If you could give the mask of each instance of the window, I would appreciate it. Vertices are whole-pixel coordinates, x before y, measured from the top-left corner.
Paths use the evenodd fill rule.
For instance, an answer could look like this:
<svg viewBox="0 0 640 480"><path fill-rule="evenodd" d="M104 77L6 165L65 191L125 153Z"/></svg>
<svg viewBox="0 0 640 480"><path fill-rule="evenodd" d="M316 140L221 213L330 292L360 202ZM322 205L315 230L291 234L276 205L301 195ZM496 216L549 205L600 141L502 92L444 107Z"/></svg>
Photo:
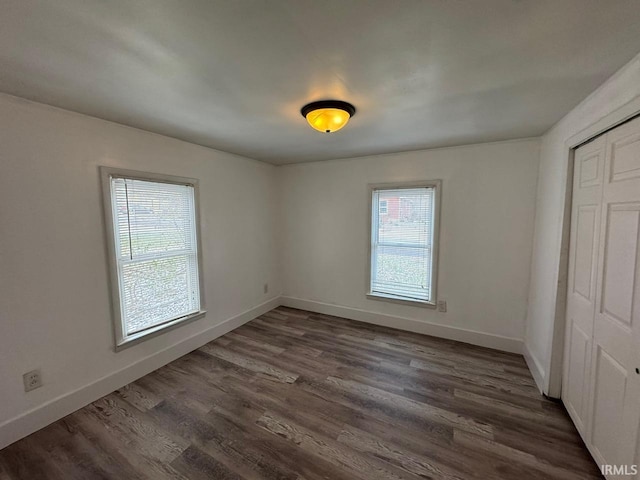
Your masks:
<svg viewBox="0 0 640 480"><path fill-rule="evenodd" d="M116 329L116 348L129 344L183 322L203 316L199 266L196 191L196 180L102 168L102 174L111 268L112 292Z"/></svg>
<svg viewBox="0 0 640 480"><path fill-rule="evenodd" d="M436 288L438 219L440 187L440 180L410 184L371 186L371 209L369 298L393 300L425 305L436 305Z"/></svg>

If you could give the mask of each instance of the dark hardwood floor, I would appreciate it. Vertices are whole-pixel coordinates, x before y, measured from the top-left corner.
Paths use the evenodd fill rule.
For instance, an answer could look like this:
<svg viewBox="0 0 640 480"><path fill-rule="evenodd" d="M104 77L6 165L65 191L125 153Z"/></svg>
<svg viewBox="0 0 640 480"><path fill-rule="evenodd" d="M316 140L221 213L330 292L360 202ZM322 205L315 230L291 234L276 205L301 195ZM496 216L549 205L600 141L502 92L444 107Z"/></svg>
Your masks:
<svg viewBox="0 0 640 480"><path fill-rule="evenodd" d="M0 479L239 479L344 480L407 479L576 479L601 478L562 405L540 396L521 356L299 310L281 307L263 316L0 451Z"/></svg>

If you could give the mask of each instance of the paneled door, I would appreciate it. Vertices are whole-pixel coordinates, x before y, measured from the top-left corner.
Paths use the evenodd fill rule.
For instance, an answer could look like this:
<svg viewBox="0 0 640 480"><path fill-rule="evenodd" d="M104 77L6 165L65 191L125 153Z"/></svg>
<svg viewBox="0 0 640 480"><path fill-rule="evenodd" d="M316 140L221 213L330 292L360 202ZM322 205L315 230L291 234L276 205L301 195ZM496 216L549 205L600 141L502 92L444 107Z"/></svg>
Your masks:
<svg viewBox="0 0 640 480"><path fill-rule="evenodd" d="M640 136L640 117L607 133L605 169L602 205L601 209L602 223L600 237L596 305L592 357L589 442L593 453L600 464L627 465L636 463L635 455L640 412L640 374L636 373L636 368L640 368Z"/></svg>
<svg viewBox="0 0 640 480"><path fill-rule="evenodd" d="M612 466L604 473L607 478L629 478L638 462L638 431L640 424L640 117L612 130L575 151L573 194L563 388L562 398L573 420L598 464ZM627 475L616 476L615 471Z"/></svg>
<svg viewBox="0 0 640 480"><path fill-rule="evenodd" d="M601 203L605 162L605 153L606 141L603 136L577 149L574 156L574 174L568 281L567 320L566 324L563 400L581 435L586 435L586 417L588 413L590 373L593 331L596 297L598 247L600 236L600 227Z"/></svg>

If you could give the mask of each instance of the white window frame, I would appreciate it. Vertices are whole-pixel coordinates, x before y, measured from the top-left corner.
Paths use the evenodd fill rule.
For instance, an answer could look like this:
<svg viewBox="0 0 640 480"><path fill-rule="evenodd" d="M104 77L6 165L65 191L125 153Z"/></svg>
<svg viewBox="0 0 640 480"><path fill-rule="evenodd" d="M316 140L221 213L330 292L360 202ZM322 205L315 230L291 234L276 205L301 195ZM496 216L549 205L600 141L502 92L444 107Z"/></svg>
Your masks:
<svg viewBox="0 0 640 480"><path fill-rule="evenodd" d="M204 317L206 313L205 304L200 232L199 193L198 180L189 178L153 173L135 171L109 167L100 167L104 216L109 273L112 313L116 352L120 350L173 329L184 324ZM114 214L112 200L111 182L112 178L121 178L154 182L187 185L193 188L198 271L200 302L200 311L168 321L140 332L127 335L122 318L118 271L118 258L116 250L115 237Z"/></svg>
<svg viewBox="0 0 640 480"><path fill-rule="evenodd" d="M436 308L437 299L438 259L439 245L442 180L426 180L425 181L390 183L369 184L367 196L368 208L368 220L367 233L368 255L366 285L366 297L369 299L429 308ZM374 210L374 193L379 190L413 189L412 188L434 188L432 264L431 279L431 298L427 301L403 298L395 295L373 292L371 287L374 264L373 251L373 245L375 234L373 230L374 216L380 214Z"/></svg>

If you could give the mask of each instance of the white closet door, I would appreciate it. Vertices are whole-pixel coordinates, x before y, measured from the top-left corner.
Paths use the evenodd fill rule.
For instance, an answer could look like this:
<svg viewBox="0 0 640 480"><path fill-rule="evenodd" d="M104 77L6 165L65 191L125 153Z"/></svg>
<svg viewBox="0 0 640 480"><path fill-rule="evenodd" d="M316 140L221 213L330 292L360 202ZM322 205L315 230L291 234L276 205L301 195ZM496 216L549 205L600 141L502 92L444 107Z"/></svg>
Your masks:
<svg viewBox="0 0 640 480"><path fill-rule="evenodd" d="M566 407L583 438L586 434L586 418L588 414L590 373L594 317L596 304L597 260L600 232L601 201L605 164L605 137L600 137L577 149L574 158L574 174L568 282L567 316L565 342L564 376L562 397Z"/></svg>
<svg viewBox="0 0 640 480"><path fill-rule="evenodd" d="M640 416L640 375L634 370L640 366L640 118L616 128L606 135L606 153L601 211L601 227L598 258L596 302L589 393L589 411L588 442L598 464L631 465L639 461L635 457Z"/></svg>

